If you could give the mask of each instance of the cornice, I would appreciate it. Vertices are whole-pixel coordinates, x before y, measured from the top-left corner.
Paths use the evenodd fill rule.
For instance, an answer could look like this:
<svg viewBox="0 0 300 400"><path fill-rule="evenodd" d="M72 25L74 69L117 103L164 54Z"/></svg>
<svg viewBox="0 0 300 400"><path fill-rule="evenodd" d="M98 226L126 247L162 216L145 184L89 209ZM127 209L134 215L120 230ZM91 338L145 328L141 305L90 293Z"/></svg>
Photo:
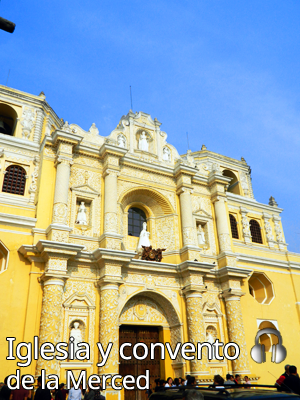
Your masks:
<svg viewBox="0 0 300 400"><path fill-rule="evenodd" d="M230 182L232 178L229 178L225 176L218 172L217 173L211 172L208 177L208 185L210 186L217 183L222 184L227 186Z"/></svg>
<svg viewBox="0 0 300 400"><path fill-rule="evenodd" d="M104 142L100 148L99 153L99 154L101 158L104 158L106 154L114 155L121 158L122 156L123 158L128 151L128 149L123 148L114 144L105 142L105 144Z"/></svg>
<svg viewBox="0 0 300 400"><path fill-rule="evenodd" d="M26 139L23 139L1 133L0 132L0 136L1 146L5 145L9 147L14 149L17 148L17 149L30 151L35 153L39 152L40 147L37 143L30 141Z"/></svg>
<svg viewBox="0 0 300 400"><path fill-rule="evenodd" d="M179 162L177 162L174 169L174 173L175 177L182 174L189 175L193 177L197 174L198 170L198 168L190 166L185 164L179 160Z"/></svg>
<svg viewBox="0 0 300 400"><path fill-rule="evenodd" d="M127 153L120 161L120 165L134 168L146 171L157 173L168 176L172 178L174 177L174 175L173 171L174 171L173 167L169 167L167 166L150 163L137 159L130 157Z"/></svg>
<svg viewBox="0 0 300 400"><path fill-rule="evenodd" d="M199 159L194 161L201 161L201 159L204 159L209 158L216 161L225 163L229 163L239 169L241 169L245 171L245 172L248 171L249 166L248 165L245 161L241 161L236 159L231 158L227 156L207 150L199 150L201 151L193 152L191 155L195 158L199 157Z"/></svg>
<svg viewBox="0 0 300 400"><path fill-rule="evenodd" d="M192 183L204 185L208 185L208 177L199 175L198 175L197 174L192 177Z"/></svg>
<svg viewBox="0 0 300 400"><path fill-rule="evenodd" d="M271 258L262 257L250 255L249 254L235 253L236 259L237 257L237 262L247 263L258 264L263 266L276 267L287 269L289 268L289 262L287 261L271 259Z"/></svg>
<svg viewBox="0 0 300 400"><path fill-rule="evenodd" d="M251 207L257 207L262 209L272 214L280 214L283 210L282 208L270 206L262 203L257 202L255 199L253 199L239 195L228 192L226 192L227 198L229 201L236 202L242 205L245 205ZM251 212L251 210L248 211Z"/></svg>
<svg viewBox="0 0 300 400"><path fill-rule="evenodd" d="M237 278L244 279L249 277L252 272L251 270L246 269L238 267L234 267L226 266L220 269L216 270L216 274L217 276L220 280L224 280L232 278Z"/></svg>
<svg viewBox="0 0 300 400"><path fill-rule="evenodd" d="M153 273L154 274L166 273L174 275L177 271L177 264L171 264L162 262L150 261L143 260L139 259L132 259L129 265L127 266L128 270L139 272Z"/></svg>
<svg viewBox="0 0 300 400"><path fill-rule="evenodd" d="M61 141L74 145L78 145L83 139L83 137L82 136L60 130L56 130L52 135L52 142L55 146L57 145L59 141Z"/></svg>
<svg viewBox="0 0 300 400"><path fill-rule="evenodd" d="M16 89L5 87L7 86L0 85L0 95L8 96L8 97L20 100L23 102L27 102L32 104L37 107L42 108L47 112L51 114L51 116L57 124L59 126L61 125L61 121L55 112L52 108L47 102L44 97L42 97L30 94L20 91Z"/></svg>
<svg viewBox="0 0 300 400"><path fill-rule="evenodd" d="M8 225L16 227L16 226L20 228L31 229L35 227L37 220L36 218L14 215L15 214L0 213L0 224L3 225Z"/></svg>
<svg viewBox="0 0 300 400"><path fill-rule="evenodd" d="M190 261L187 260L179 264L177 268L179 272L184 273L184 272L195 273L205 273L205 274L209 273L210 274L215 272L211 271L216 267L216 264L206 262Z"/></svg>
<svg viewBox="0 0 300 400"><path fill-rule="evenodd" d="M103 248L99 248L95 250L94 249L93 255L94 259L98 262L112 262L112 263L116 262L129 263L136 254L136 252L132 251L114 250Z"/></svg>

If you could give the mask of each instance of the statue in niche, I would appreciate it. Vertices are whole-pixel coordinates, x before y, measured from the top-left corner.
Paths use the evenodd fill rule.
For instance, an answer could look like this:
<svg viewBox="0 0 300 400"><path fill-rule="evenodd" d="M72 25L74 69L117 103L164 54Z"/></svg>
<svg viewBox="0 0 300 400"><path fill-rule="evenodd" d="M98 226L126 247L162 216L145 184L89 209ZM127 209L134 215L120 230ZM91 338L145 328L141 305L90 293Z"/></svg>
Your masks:
<svg viewBox="0 0 300 400"><path fill-rule="evenodd" d="M164 147L163 150L163 160L166 161L171 161L171 156L170 149L168 147Z"/></svg>
<svg viewBox="0 0 300 400"><path fill-rule="evenodd" d="M79 327L79 322L74 322L73 325L73 327L70 332L70 338L73 337L74 339L74 348L75 352L79 349L78 345L83 342L82 333Z"/></svg>
<svg viewBox="0 0 300 400"><path fill-rule="evenodd" d="M206 243L205 238L205 233L203 228L201 224L199 224L198 227L197 234L198 240L198 244L201 245Z"/></svg>
<svg viewBox="0 0 300 400"><path fill-rule="evenodd" d="M143 131L140 136L139 139L139 150L148 151L148 143L147 136L145 132L146 131Z"/></svg>
<svg viewBox="0 0 300 400"><path fill-rule="evenodd" d="M150 239L149 241L150 232L147 231L147 224L145 221L143 224L143 228L140 234L139 240L137 248L137 252L139 252L143 250L143 247L141 246L149 247L150 245Z"/></svg>
<svg viewBox="0 0 300 400"><path fill-rule="evenodd" d="M82 201L80 207L79 206L76 222L76 224L83 225L87 225L87 217L86 215L87 209L86 209L84 201Z"/></svg>
<svg viewBox="0 0 300 400"><path fill-rule="evenodd" d="M118 146L124 148L125 148L126 144L126 141L124 136L123 135L119 135L117 139L118 141Z"/></svg>
<svg viewBox="0 0 300 400"><path fill-rule="evenodd" d="M207 342L211 344L213 344L215 342L215 338L213 336L210 332L207 332L206 339Z"/></svg>

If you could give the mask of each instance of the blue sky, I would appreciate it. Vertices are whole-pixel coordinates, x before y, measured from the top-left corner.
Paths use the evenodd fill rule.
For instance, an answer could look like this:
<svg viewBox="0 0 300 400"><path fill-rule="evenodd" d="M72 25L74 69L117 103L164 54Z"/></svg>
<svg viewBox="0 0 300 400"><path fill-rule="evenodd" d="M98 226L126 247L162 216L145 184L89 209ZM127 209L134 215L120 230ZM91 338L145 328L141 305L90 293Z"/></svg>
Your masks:
<svg viewBox="0 0 300 400"><path fill-rule="evenodd" d="M32 0L27 1L1 0L0 15L16 23L16 31L12 34L0 31L1 54L0 83L4 85L10 68L8 86L34 94L44 91L48 102L60 117L88 129L94 121L103 136L107 136L130 107L129 85L133 86L133 111L144 111L157 118L168 135L168 139L182 155L187 150L186 135L188 130L191 150L196 151L204 144L210 150L238 159L243 156L252 168L252 177L255 199L266 204L272 194L283 209L282 217L285 234L290 251L300 251L299 179L300 129L300 35L299 23L300 5L299 0L222 0L116 1L112 0L62 1L54 0L47 2Z"/></svg>

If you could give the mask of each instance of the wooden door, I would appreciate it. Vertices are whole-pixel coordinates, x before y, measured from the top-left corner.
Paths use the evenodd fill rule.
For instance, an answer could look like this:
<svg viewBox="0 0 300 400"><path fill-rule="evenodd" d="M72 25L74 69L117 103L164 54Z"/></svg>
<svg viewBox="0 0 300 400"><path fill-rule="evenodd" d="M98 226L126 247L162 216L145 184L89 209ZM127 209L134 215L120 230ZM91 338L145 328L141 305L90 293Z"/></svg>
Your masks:
<svg viewBox="0 0 300 400"><path fill-rule="evenodd" d="M120 375L124 376L129 374L135 376L135 378L140 375L145 375L147 369L149 369L150 381L152 388L156 387L154 382L156 378L160 378L160 351L157 347L155 350L155 359L150 361L150 351L148 357L144 360L137 360L133 357L132 350L133 345L139 342L145 343L150 349L150 343L157 343L159 340L159 332L158 327L138 326L128 326L124 325L120 327L119 344L120 345L126 342L132 343L132 347L126 347L124 350L124 356L132 356L132 360L124 360L120 358ZM146 396L145 391L135 390L125 390L125 400L146 400ZM138 348L138 355L143 355L144 352L143 348ZM140 384L144 386L145 381L141 379Z"/></svg>

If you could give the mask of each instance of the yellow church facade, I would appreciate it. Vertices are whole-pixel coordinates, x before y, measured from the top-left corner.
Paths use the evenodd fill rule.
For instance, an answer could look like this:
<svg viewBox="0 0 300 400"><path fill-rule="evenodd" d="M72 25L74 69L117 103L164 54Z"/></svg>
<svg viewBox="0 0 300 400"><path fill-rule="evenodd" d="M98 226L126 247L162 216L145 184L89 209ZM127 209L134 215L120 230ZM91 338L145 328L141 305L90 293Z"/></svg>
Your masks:
<svg viewBox="0 0 300 400"><path fill-rule="evenodd" d="M91 345L90 360L35 360L21 372L37 376L43 369L64 379L66 370L72 370L76 376L83 369L89 374L141 373L149 366L151 379L194 375L199 382L207 382L216 374L237 373L266 384L272 384L286 363L297 365L300 355L299 341L300 293L300 255L287 250L280 215L282 211L271 197L269 204L258 203L254 198L249 167L244 159L236 160L210 151L204 146L198 151L180 156L175 147L169 143L159 121L142 112L124 114L113 132L100 134L94 123L87 132L75 124L62 121L48 104L43 93L37 96L0 86L0 213L1 353L0 380L17 370L17 360L6 361L8 350L7 337L15 337L17 342L32 342L36 335L40 342L68 342L72 329L76 329L80 338ZM238 343L241 355L235 360L202 359L189 361L180 357L148 362L122 361L118 351L120 344L126 342L169 342L173 348L180 342L204 342L210 339ZM262 335L259 341L266 347L266 363L257 363L249 357L257 332L265 327L280 330L287 353L286 361L278 364L271 362L272 346L278 342L275 335ZM164 249L162 262L142 260L137 250L140 232L145 221L148 239L154 249ZM99 368L98 341L106 348L109 342L114 344L107 363Z"/></svg>

